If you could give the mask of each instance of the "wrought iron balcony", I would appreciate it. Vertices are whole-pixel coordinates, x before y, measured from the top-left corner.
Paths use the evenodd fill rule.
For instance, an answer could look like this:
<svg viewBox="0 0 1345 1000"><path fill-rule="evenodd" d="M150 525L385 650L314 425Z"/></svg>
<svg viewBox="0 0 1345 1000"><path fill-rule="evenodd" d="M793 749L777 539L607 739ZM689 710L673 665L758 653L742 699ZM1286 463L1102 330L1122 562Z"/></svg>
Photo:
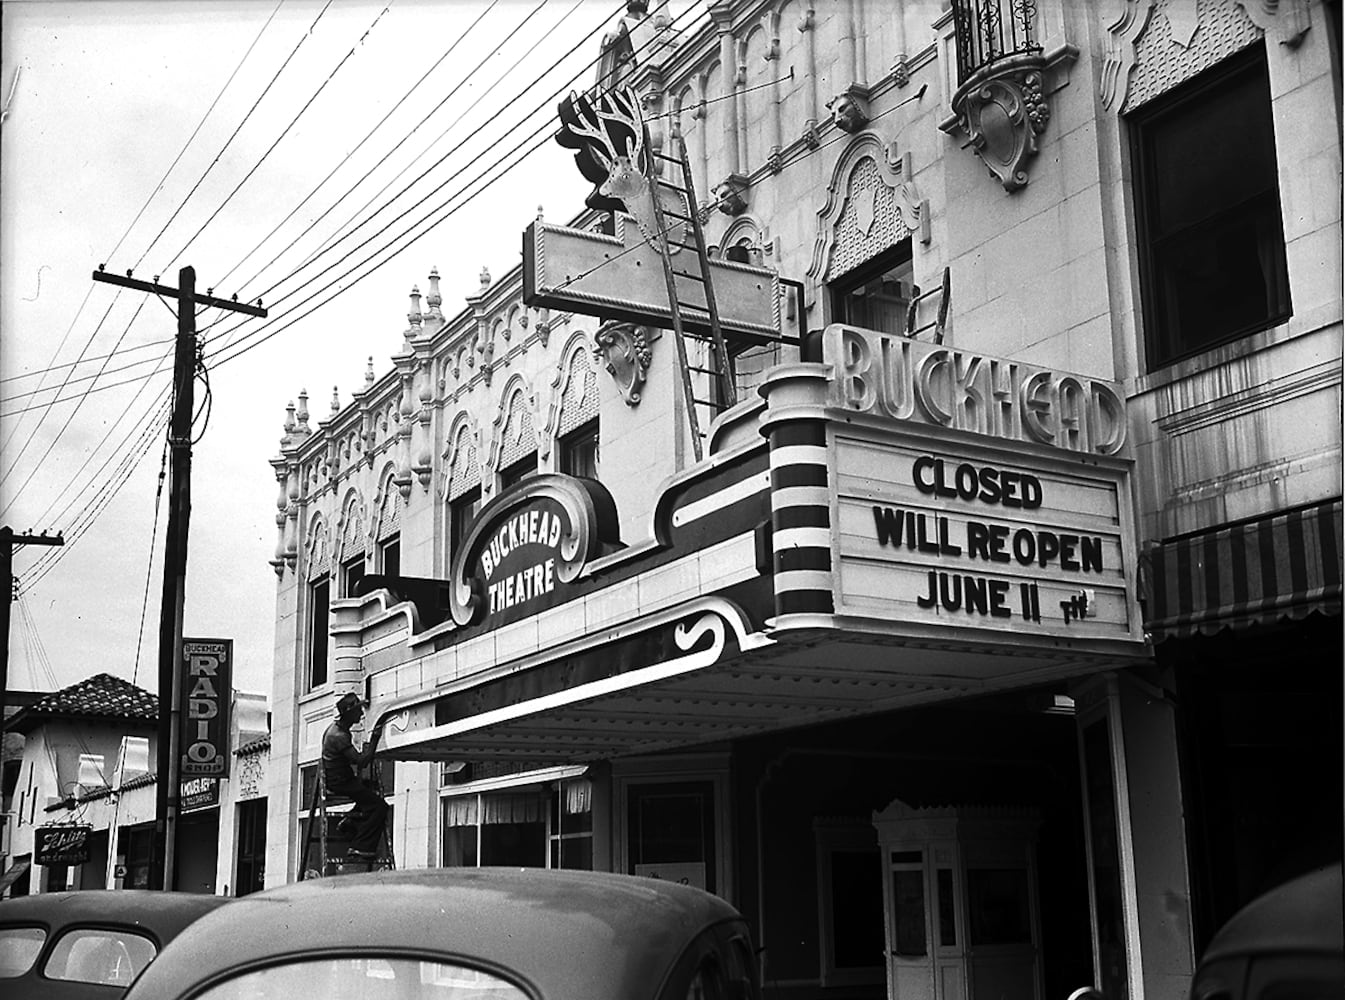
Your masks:
<svg viewBox="0 0 1345 1000"><path fill-rule="evenodd" d="M1036 7L1034 0L952 0L958 67L958 81L961 85L978 72L1009 56L1040 54L1041 46L1034 39L1034 26Z"/></svg>

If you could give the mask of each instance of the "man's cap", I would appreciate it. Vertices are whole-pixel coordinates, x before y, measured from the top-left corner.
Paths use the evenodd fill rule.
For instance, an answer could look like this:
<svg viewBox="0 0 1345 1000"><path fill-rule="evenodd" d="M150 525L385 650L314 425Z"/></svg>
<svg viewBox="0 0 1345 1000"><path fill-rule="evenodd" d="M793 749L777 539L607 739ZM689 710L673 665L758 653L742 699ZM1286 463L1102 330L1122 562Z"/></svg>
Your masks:
<svg viewBox="0 0 1345 1000"><path fill-rule="evenodd" d="M339 715L345 715L352 714L357 710L363 710L364 704L362 700L354 693L346 693L336 702L336 709Z"/></svg>

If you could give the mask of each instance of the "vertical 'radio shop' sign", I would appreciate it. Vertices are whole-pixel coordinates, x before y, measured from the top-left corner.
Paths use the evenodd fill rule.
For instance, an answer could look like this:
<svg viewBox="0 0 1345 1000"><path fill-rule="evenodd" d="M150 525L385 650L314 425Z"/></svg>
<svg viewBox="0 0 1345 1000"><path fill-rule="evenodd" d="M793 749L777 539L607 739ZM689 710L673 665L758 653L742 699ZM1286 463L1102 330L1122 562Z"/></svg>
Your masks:
<svg viewBox="0 0 1345 1000"><path fill-rule="evenodd" d="M181 773L183 777L228 777L230 756L229 748L233 650L233 639L185 639L183 644L182 683Z"/></svg>

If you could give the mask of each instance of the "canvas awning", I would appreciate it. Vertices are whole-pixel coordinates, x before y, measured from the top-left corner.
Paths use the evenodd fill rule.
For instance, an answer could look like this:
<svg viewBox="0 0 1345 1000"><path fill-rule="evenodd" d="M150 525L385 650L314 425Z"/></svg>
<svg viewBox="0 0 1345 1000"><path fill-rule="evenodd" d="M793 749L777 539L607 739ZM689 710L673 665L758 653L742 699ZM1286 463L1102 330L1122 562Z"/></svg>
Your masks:
<svg viewBox="0 0 1345 1000"><path fill-rule="evenodd" d="M1145 628L1156 641L1272 622L1282 618L1299 618L1311 612L1339 615L1342 609L1342 501L1337 499L1154 545L1144 553L1141 574L1145 595Z"/></svg>

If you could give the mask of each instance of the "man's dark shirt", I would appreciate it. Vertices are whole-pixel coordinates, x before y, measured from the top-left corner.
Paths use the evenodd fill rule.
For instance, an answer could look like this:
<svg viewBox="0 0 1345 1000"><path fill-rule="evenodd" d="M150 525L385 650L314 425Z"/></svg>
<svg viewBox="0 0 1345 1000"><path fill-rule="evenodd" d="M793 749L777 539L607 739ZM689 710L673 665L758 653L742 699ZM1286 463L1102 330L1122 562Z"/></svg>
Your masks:
<svg viewBox="0 0 1345 1000"><path fill-rule="evenodd" d="M356 777L348 753L354 749L350 731L341 729L334 721L325 731L322 744L322 763L325 781L328 788L341 787L355 782Z"/></svg>

